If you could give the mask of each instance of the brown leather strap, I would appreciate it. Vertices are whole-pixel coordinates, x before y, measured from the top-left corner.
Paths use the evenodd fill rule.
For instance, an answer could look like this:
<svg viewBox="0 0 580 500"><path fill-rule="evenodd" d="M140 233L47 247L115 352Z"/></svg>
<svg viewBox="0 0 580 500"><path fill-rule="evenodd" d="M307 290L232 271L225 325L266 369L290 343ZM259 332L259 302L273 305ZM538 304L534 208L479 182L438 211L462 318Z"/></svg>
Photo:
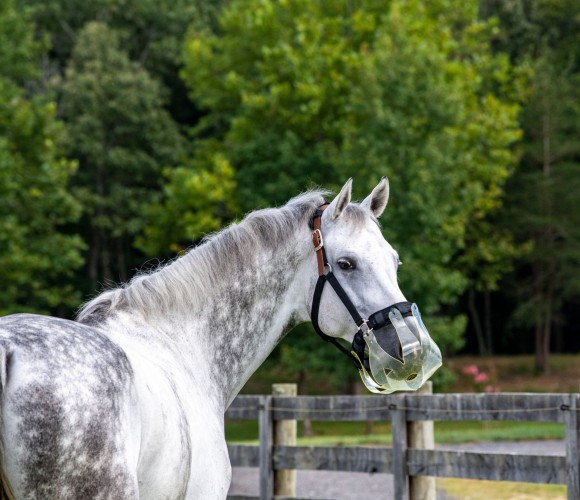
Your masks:
<svg viewBox="0 0 580 500"><path fill-rule="evenodd" d="M346 293L334 275L330 266L327 261L321 230L321 219L323 212L328 206L328 204L324 204L317 209L312 218L312 226L313 230L312 239L317 258L319 276L316 285L313 297L311 313L312 324L317 334L324 340L331 343L353 361L358 370L361 368L361 363L355 355L341 344L333 337L327 335L322 331L318 322L318 317L321 299L324 287L328 281L338 296L350 313L359 328L359 333L362 335L360 328L366 321L362 319ZM329 269L324 269L326 264ZM361 354L362 359L365 354Z"/></svg>
<svg viewBox="0 0 580 500"><path fill-rule="evenodd" d="M322 213L328 206L328 204L323 204L325 205L320 206L318 210L313 219L313 230L312 239L316 254L317 258L319 276L325 275L325 267L323 249L324 245L321 230L321 219Z"/></svg>

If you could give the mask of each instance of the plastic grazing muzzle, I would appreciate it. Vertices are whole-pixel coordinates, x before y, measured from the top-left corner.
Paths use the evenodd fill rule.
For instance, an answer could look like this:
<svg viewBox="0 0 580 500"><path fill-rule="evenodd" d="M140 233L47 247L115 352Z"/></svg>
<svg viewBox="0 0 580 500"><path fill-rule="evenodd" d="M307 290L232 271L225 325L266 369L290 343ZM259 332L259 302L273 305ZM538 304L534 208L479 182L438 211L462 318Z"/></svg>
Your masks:
<svg viewBox="0 0 580 500"><path fill-rule="evenodd" d="M391 308L388 312L389 320L394 329L387 325L364 333L363 337L368 349L370 374L361 362L359 372L364 385L372 392L379 393L391 393L397 391L415 391L442 365L442 359L440 350L430 337L423 323L417 305L413 304L411 308L411 315L404 318L400 311L396 308ZM385 339L381 339L381 345L377 339L382 336L396 333L400 346L400 360L386 352L382 345L386 345Z"/></svg>
<svg viewBox="0 0 580 500"><path fill-rule="evenodd" d="M433 374L442 364L442 356L440 350L437 345L430 336L423 322L418 308L416 304L412 304L412 314L418 325L420 334L426 351L422 368L423 371L424 381L428 380Z"/></svg>

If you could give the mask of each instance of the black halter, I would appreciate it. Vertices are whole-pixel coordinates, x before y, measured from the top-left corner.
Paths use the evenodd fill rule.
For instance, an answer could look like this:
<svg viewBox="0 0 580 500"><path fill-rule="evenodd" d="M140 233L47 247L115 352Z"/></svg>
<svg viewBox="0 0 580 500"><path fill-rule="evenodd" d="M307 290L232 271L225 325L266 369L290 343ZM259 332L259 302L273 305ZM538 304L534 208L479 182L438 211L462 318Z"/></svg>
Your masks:
<svg viewBox="0 0 580 500"><path fill-rule="evenodd" d="M399 302L374 313L367 319L363 319L334 274L327 258L321 231L321 217L328 204L324 204L315 211L312 221L313 233L313 243L317 256L319 277L314 291L311 314L312 324L317 334L324 340L331 343L350 359L359 370L361 362L368 371L368 361L364 355L366 345L363 336L367 331L390 325L389 311L394 308L398 309L404 317L412 315L410 302ZM324 287L328 281L341 301L346 307L358 328L353 339L351 351L346 348L334 338L322 332L318 322L318 317L321 298Z"/></svg>

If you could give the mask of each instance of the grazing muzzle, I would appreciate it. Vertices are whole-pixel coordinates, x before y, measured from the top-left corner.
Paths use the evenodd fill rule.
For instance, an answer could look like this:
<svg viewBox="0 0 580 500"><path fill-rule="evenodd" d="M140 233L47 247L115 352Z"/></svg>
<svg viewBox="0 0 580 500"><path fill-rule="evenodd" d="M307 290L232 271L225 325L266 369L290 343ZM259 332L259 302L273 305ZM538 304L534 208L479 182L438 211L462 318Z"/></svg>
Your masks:
<svg viewBox="0 0 580 500"><path fill-rule="evenodd" d="M443 364L439 348L431 338L422 320L417 305L406 302L401 302L372 314L356 333L353 340L351 354L356 358L359 371L364 384L372 392L390 392L408 390L417 390ZM393 353L393 338L395 349Z"/></svg>
<svg viewBox="0 0 580 500"><path fill-rule="evenodd" d="M391 393L397 391L415 391L443 364L439 348L431 338L422 320L417 305L406 302L397 303L374 313L367 319L363 319L333 273L332 268L327 260L320 227L322 213L326 206L322 206L313 216L313 242L317 256L319 277L315 289L312 306L311 317L314 329L322 339L333 344L353 361L358 370L364 384L373 393ZM354 337L351 350L347 349L334 338L327 335L321 330L318 321L318 316L323 288L327 282L331 285L359 328Z"/></svg>

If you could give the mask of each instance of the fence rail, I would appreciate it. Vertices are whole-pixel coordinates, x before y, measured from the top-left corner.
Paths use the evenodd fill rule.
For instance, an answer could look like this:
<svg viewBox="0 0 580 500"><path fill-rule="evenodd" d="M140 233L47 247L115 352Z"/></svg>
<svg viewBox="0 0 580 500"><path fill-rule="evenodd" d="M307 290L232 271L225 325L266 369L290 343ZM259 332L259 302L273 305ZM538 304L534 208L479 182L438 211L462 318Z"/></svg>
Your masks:
<svg viewBox="0 0 580 500"><path fill-rule="evenodd" d="M260 424L260 446L228 445L232 466L260 467L260 497L228 497L232 499L280 499L291 497L274 496L273 483L274 471L283 469L347 471L389 473L394 475L395 499L409 500L409 479L425 476L515 481L566 485L568 499L580 499L580 421L578 413L580 406L580 394L547 394L502 393L498 394L447 394L425 395L412 394L369 396L238 396L225 415L230 419L258 419ZM410 422L427 421L461 421L503 421L558 422L565 426L566 444L566 456L479 453L416 448L407 446L411 440L408 431ZM284 446L273 442L273 425L277 420L335 420L365 421L387 420L392 422L392 447L343 447Z"/></svg>

